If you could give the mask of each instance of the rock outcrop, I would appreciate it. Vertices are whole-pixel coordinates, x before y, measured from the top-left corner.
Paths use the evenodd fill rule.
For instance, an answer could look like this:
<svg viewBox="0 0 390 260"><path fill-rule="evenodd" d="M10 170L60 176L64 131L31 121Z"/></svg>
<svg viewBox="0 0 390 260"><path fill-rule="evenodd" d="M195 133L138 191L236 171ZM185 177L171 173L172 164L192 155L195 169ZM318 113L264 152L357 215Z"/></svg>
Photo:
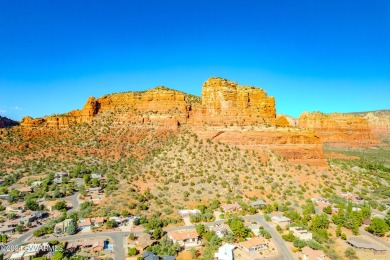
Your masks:
<svg viewBox="0 0 390 260"><path fill-rule="evenodd" d="M353 115L364 117L368 122L371 128L372 132L376 135L381 136L386 135L386 136L390 135L390 110L379 110L377 111L366 112L358 113L353 113Z"/></svg>
<svg viewBox="0 0 390 260"><path fill-rule="evenodd" d="M319 112L307 113L309 112L303 112L299 118L298 122L299 128L304 128L313 129L317 135L321 138L322 142L332 145L355 147L369 147L378 144L379 140L372 134L370 126L365 118L353 115L336 113L326 114Z"/></svg>
<svg viewBox="0 0 390 260"><path fill-rule="evenodd" d="M191 122L196 125L245 125L268 124L277 124L276 115L275 101L273 97L269 97L266 92L262 89L250 86L240 86L234 82L219 78L211 78L204 83L202 90L202 101L200 105L194 107L191 116ZM282 124L287 123L282 120Z"/></svg>
<svg viewBox="0 0 390 260"><path fill-rule="evenodd" d="M129 111L129 117L123 121L131 121L133 120L167 126L172 128L176 128L181 124L186 122L189 116L190 107L193 102L199 102L201 99L188 94L163 87L157 87L144 92L131 92L111 94L103 96L97 99L90 97L87 101L82 110L74 110L66 114L49 116L44 118L33 119L30 117L25 117L20 124L25 127L29 127L44 126L57 128L64 127L74 123L90 122L94 117L100 113L104 113L109 111L122 113L124 111Z"/></svg>
<svg viewBox="0 0 390 260"><path fill-rule="evenodd" d="M0 116L0 128L11 127L11 126L15 126L19 124L18 122L5 117Z"/></svg>
<svg viewBox="0 0 390 260"><path fill-rule="evenodd" d="M295 163L307 163L317 166L325 166L323 148L319 138L313 131L293 128L285 116L276 114L275 99L271 97L262 89L250 86L240 86L234 82L219 78L211 78L203 84L201 99L188 94L163 87L158 87L142 92L131 92L106 95L97 99L90 97L82 110L75 110L63 115L57 115L44 118L34 119L27 117L23 119L21 125L25 127L32 127L43 126L53 128L59 128L75 123L88 122L99 116L99 114L114 113L116 123L128 123L133 126L135 125L176 130L184 124L198 134L200 138L235 145L244 149L260 151L271 149Z"/></svg>

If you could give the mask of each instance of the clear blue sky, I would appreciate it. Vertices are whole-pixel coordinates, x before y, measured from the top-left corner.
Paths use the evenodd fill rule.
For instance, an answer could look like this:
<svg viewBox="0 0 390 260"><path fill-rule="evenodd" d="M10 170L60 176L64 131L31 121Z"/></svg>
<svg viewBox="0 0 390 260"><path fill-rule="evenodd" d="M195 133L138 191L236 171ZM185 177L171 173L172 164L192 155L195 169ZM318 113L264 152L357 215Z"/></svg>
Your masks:
<svg viewBox="0 0 390 260"><path fill-rule="evenodd" d="M2 0L0 4L0 115L19 120L27 114L35 117L65 112L82 107L88 96L96 96L119 91L143 90L160 85L200 95L202 83L211 76L219 76L244 84L262 87L271 95L276 97L278 112L298 116L302 111L347 112L390 108L390 1L383 0L271 1L201 1L125 1L73 0L67 1L45 0L18 1Z"/></svg>

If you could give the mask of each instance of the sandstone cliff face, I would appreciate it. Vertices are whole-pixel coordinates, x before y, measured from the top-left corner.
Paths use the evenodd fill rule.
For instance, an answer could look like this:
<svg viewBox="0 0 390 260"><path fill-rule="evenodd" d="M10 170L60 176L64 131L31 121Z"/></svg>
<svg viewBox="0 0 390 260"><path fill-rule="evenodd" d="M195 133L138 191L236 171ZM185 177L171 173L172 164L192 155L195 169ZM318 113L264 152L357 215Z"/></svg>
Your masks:
<svg viewBox="0 0 390 260"><path fill-rule="evenodd" d="M276 116L275 101L273 97L268 97L265 91L259 88L247 86L240 86L234 82L219 78L211 78L204 83L202 90L202 101L201 105L195 106L191 115L192 123L198 125L233 125L231 124L242 125L263 124L265 123L276 124Z"/></svg>
<svg viewBox="0 0 390 260"><path fill-rule="evenodd" d="M70 124L88 122L92 120L96 115L110 111L116 112L124 110L129 111L128 117L122 117L122 121L129 122L134 121L144 123L150 123L158 126L162 126L175 129L181 124L186 122L189 116L189 112L192 102L197 102L196 97L177 91L162 87L157 87L144 92L131 92L106 95L97 99L90 97L87 101L82 110L74 110L68 113L61 115L56 115L43 118L32 119L31 117L27 117L22 120L21 125L25 127L35 127L42 126L56 128L69 126Z"/></svg>
<svg viewBox="0 0 390 260"><path fill-rule="evenodd" d="M261 126L259 127L209 127L201 129L195 128L194 130L200 138L219 142L237 146L243 149L253 150L261 153L265 149L273 150L273 151L289 160L291 163L308 164L318 167L326 167L326 162L324 158L323 146L318 136L311 130L303 130L296 128L282 128Z"/></svg>
<svg viewBox="0 0 390 260"><path fill-rule="evenodd" d="M366 119L361 117L352 115L335 113L331 114L325 114L318 112L308 113L304 111L299 118L298 123L299 127L313 129L323 142L328 144L355 147L362 147L373 146L379 142L377 138L372 134L371 129Z"/></svg>
<svg viewBox="0 0 390 260"><path fill-rule="evenodd" d="M355 113L352 115L355 115L363 117L367 120L371 128L373 133L376 135L381 136L385 135L386 136L390 135L390 110L381 110L377 111L359 113Z"/></svg>
<svg viewBox="0 0 390 260"><path fill-rule="evenodd" d="M24 118L20 125L33 128L41 126L53 129L67 126L75 123L88 122L105 113L113 113L115 117L115 123L127 123L132 126L146 126L161 129L177 130L184 123L202 138L229 144L233 144L244 149L260 151L264 149L270 149L296 163L307 163L317 166L325 166L322 143L313 131L292 128L287 118L281 115L276 115L275 101L273 97L269 97L263 89L247 86L240 86L236 83L219 78L211 78L203 84L201 99L184 93L163 87L159 87L143 92L133 92L112 94L97 98L90 97L82 110L74 110L64 115L33 119L29 117Z"/></svg>
<svg viewBox="0 0 390 260"><path fill-rule="evenodd" d="M0 116L0 128L2 128L14 126L19 124L19 123L13 120L9 119L5 117Z"/></svg>

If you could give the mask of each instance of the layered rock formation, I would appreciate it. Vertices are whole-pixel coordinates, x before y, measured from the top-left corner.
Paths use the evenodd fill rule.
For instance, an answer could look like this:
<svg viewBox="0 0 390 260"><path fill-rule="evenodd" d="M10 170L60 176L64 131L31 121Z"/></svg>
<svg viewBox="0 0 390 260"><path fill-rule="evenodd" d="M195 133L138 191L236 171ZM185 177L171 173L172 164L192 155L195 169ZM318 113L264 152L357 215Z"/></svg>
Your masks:
<svg viewBox="0 0 390 260"><path fill-rule="evenodd" d="M357 113L352 114L354 115L364 117L368 122L371 128L372 132L376 135L381 136L386 135L390 135L390 110L380 110L376 111Z"/></svg>
<svg viewBox="0 0 390 260"><path fill-rule="evenodd" d="M299 128L304 128L313 129L323 142L328 144L335 145L355 147L366 147L376 145L379 141L372 133L368 122L365 118L353 115L336 113L326 114L319 112L307 113L309 112L303 112L299 118L298 122Z"/></svg>
<svg viewBox="0 0 390 260"><path fill-rule="evenodd" d="M146 125L158 128L165 128L177 130L181 125L185 124L198 134L201 138L236 145L241 148L261 151L265 149L271 149L292 161L298 163L308 163L318 166L325 166L322 144L313 131L292 128L286 117L276 114L275 99L268 96L264 90L249 86L240 86L234 82L219 78L211 78L203 84L201 99L184 93L163 87L154 88L144 92L133 92L112 94L97 98L90 97L82 110L75 110L63 115L52 116L44 118L34 119L27 117L22 120L21 126L33 128L39 126L54 128L64 127L74 123L89 122L100 114L107 113L114 113L117 124L126 122L132 125Z"/></svg>
<svg viewBox="0 0 390 260"><path fill-rule="evenodd" d="M88 122L93 119L97 114L109 111L117 111L123 112L122 110L130 111L126 121L149 122L159 125L163 125L176 128L181 124L186 122L187 120L192 102L197 102L197 98L193 96L177 91L163 87L157 87L144 92L131 92L106 95L97 99L90 97L87 101L82 110L74 110L66 114L50 116L45 118L41 118L33 119L27 116L22 120L21 125L25 127L47 126L48 127L65 127L71 124L76 123Z"/></svg>
<svg viewBox="0 0 390 260"><path fill-rule="evenodd" d="M267 124L277 124L276 115L275 101L273 97L269 97L266 92L262 89L249 86L240 86L234 82L219 78L211 78L204 83L202 90L202 103L194 107L191 116L191 122L196 125L248 125L269 123ZM279 122L285 125L286 121L283 120Z"/></svg>
<svg viewBox="0 0 390 260"><path fill-rule="evenodd" d="M207 127L200 129L193 129L201 139L207 139L227 144L234 145L243 149L252 150L262 153L266 149L272 150L286 158L292 163L307 164L320 167L327 166L324 157L323 146L318 136L311 130L303 130L296 128L280 128L273 127L262 126L258 127Z"/></svg>
<svg viewBox="0 0 390 260"><path fill-rule="evenodd" d="M0 116L0 128L2 128L14 126L19 124L19 123L15 121L5 117Z"/></svg>

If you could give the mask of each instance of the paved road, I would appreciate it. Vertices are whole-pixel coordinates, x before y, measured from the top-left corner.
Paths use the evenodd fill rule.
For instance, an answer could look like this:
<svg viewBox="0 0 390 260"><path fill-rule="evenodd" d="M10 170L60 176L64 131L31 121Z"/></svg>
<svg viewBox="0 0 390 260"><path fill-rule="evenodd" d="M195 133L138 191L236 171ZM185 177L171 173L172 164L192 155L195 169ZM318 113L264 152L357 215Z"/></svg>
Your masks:
<svg viewBox="0 0 390 260"><path fill-rule="evenodd" d="M255 215L253 216L245 216L244 219L249 220L251 220L259 222L264 228L266 230L270 233L278 248L279 254L279 256L271 258L273 259L294 260L294 256L292 252L286 244L285 242L278 232L268 224L265 220L263 215Z"/></svg>
<svg viewBox="0 0 390 260"><path fill-rule="evenodd" d="M77 192L72 195L67 197L62 198L62 200L69 201L72 203L72 207L68 212L76 211L78 209L79 205L79 199L78 201L79 192Z"/></svg>

